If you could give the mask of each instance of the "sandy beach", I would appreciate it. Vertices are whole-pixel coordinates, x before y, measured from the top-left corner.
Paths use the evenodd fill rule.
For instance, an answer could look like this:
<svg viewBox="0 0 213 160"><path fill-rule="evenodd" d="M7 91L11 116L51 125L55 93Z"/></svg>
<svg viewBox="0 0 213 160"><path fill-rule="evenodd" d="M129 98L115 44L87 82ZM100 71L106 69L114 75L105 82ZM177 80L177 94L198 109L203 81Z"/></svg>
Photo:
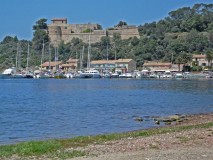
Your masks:
<svg viewBox="0 0 213 160"><path fill-rule="evenodd" d="M87 152L88 156L77 158L71 160L165 160L169 159L174 160L201 160L199 159L208 160L213 160L213 127L207 128L200 128L177 132L156 135L147 137L127 138L120 140L107 142L103 144L96 144L90 145L84 148L78 148ZM203 123L213 122L213 114L201 114L197 115L193 115L187 116L186 120L179 124L174 124L181 126L188 125L205 124Z"/></svg>
<svg viewBox="0 0 213 160"><path fill-rule="evenodd" d="M21 156L16 154L8 157L4 157L0 158L6 160L45 160L59 159L78 160L201 160L213 160L213 113L207 114L187 115L182 119L174 121L169 125L162 127L138 131L132 131L130 135L135 135L133 136L127 136L124 138L117 138L117 140L109 140L101 141L97 140L101 137L96 136L96 140L89 142L81 147L66 147L47 154L43 154L39 156ZM79 139L78 141L66 140L60 143L66 143L68 146L71 142L75 146L73 143L84 144L83 139ZM84 156L80 155L71 156L77 158L66 157L67 153L77 152L84 153ZM125 133L121 133L120 136L127 134ZM60 154L58 153L62 153L61 156L56 156ZM135 134L144 134L138 136ZM175 118L174 114L172 117ZM88 140L89 137L85 138ZM82 157L75 157L80 156Z"/></svg>

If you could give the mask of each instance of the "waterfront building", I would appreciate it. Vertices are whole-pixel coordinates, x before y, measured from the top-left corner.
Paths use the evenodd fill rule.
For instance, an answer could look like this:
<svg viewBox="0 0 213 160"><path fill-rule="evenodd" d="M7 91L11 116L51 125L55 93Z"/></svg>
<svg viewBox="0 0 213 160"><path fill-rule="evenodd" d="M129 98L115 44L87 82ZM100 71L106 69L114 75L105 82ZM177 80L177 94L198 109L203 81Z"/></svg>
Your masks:
<svg viewBox="0 0 213 160"><path fill-rule="evenodd" d="M62 70L67 71L72 71L77 70L79 61L79 59L74 59L70 58L67 62L66 60L66 64L62 64L61 67Z"/></svg>
<svg viewBox="0 0 213 160"><path fill-rule="evenodd" d="M162 72L166 71L177 72L180 70L181 72L183 69L184 64L179 64L181 65L177 64L168 63L154 62L147 62L143 64L143 68L146 69L150 70L152 72Z"/></svg>
<svg viewBox="0 0 213 160"><path fill-rule="evenodd" d="M119 70L123 73L130 72L134 72L132 71L136 70L136 62L132 59L119 59L117 60L99 60L91 61L91 68L95 68L97 70L102 73L105 71L109 71L112 72L114 70Z"/></svg>
<svg viewBox="0 0 213 160"><path fill-rule="evenodd" d="M50 62L48 61L44 63L41 65L42 70L56 70L60 68L62 64L62 61Z"/></svg>
<svg viewBox="0 0 213 160"><path fill-rule="evenodd" d="M196 63L197 67L198 66L204 67L208 65L208 61L206 59L206 55L204 54L198 54L200 55L194 54L192 58L192 63Z"/></svg>

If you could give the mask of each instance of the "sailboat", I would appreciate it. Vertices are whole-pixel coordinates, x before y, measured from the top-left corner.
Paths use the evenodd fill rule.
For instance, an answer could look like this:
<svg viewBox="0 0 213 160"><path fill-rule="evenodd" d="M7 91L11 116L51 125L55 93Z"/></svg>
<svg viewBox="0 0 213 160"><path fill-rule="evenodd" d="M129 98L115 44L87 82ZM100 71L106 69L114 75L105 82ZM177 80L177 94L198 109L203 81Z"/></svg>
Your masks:
<svg viewBox="0 0 213 160"><path fill-rule="evenodd" d="M24 78L24 76L20 71L21 62L20 61L21 59L21 55L19 51L19 44L17 44L17 48L16 63L15 72L12 76L14 77L12 78ZM17 72L18 71L20 72Z"/></svg>
<svg viewBox="0 0 213 160"><path fill-rule="evenodd" d="M44 53L44 44L45 46L44 41L43 39L43 45L42 50L41 61L40 70L38 70L34 71L34 78L37 79L41 79L48 78L48 75L44 72L42 70L43 59Z"/></svg>
<svg viewBox="0 0 213 160"><path fill-rule="evenodd" d="M101 78L101 76L99 72L100 71L94 70L96 69L91 69L90 64L90 59L91 45L91 41L90 43L91 39L91 33L90 31L89 40L88 52L87 61L87 70L85 72L81 72L80 74L80 78Z"/></svg>
<svg viewBox="0 0 213 160"><path fill-rule="evenodd" d="M111 78L112 77L111 74L108 69L105 69L103 73L104 73L103 76L105 78ZM108 54L109 56L108 52L109 48L108 50L108 42L107 45L107 59L106 59L108 63Z"/></svg>
<svg viewBox="0 0 213 160"><path fill-rule="evenodd" d="M26 71L24 75L24 78L33 78L33 73L30 73L29 70L29 62L30 48L29 43L28 41L28 46L27 59Z"/></svg>

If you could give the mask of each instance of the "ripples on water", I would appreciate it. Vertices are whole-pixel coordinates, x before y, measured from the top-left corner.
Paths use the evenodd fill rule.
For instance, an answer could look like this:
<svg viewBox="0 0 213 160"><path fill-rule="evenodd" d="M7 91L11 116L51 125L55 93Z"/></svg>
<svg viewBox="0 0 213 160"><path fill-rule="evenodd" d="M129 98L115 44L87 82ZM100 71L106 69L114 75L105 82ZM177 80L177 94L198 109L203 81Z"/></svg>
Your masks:
<svg viewBox="0 0 213 160"><path fill-rule="evenodd" d="M49 80L0 80L0 144L11 143L22 141L51 138L63 138L84 135L90 135L116 132L120 132L147 128L155 126L153 122L149 117L152 116L164 116L178 113L183 114L213 112L213 81L203 80L179 80L117 80L103 79L91 80L76 79L68 80L57 80L51 79ZM141 116L145 118L145 122L138 123L133 120L133 116Z"/></svg>

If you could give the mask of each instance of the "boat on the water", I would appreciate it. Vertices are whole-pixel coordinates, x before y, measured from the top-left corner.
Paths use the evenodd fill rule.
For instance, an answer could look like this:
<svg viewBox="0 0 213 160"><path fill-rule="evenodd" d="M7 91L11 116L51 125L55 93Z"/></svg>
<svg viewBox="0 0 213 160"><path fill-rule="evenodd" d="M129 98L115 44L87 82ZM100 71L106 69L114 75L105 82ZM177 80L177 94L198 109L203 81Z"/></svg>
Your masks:
<svg viewBox="0 0 213 160"><path fill-rule="evenodd" d="M180 79L184 78L183 74L181 73L176 73L175 76L176 79Z"/></svg>
<svg viewBox="0 0 213 160"><path fill-rule="evenodd" d="M158 75L156 73L152 72L149 76L149 78L158 78Z"/></svg>
<svg viewBox="0 0 213 160"><path fill-rule="evenodd" d="M80 74L80 78L101 78L101 73L100 75L99 71L91 69L84 72L81 72Z"/></svg>
<svg viewBox="0 0 213 160"><path fill-rule="evenodd" d="M119 78L133 78L133 75L130 73L124 73L120 75L119 74Z"/></svg>
<svg viewBox="0 0 213 160"><path fill-rule="evenodd" d="M168 71L165 71L162 77L163 78L172 78L173 77L171 71L167 70Z"/></svg>
<svg viewBox="0 0 213 160"><path fill-rule="evenodd" d="M0 75L0 78L3 79L5 79L14 78L15 70L16 72L15 68L7 68L9 69L5 69Z"/></svg>
<svg viewBox="0 0 213 160"><path fill-rule="evenodd" d="M119 74L116 72L111 74L111 78L119 78Z"/></svg>

